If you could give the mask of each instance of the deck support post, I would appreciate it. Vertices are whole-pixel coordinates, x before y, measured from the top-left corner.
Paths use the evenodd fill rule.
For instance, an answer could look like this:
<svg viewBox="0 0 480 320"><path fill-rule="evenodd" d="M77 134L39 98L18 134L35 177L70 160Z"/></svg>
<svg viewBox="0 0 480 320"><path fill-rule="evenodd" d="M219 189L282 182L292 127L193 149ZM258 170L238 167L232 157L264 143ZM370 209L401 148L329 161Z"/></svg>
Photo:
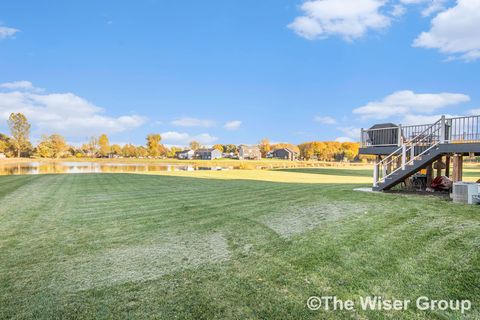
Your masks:
<svg viewBox="0 0 480 320"><path fill-rule="evenodd" d="M399 147L403 145L402 136L402 126L400 123L398 126L398 135L397 139L398 145Z"/></svg>
<svg viewBox="0 0 480 320"><path fill-rule="evenodd" d="M373 182L373 186L376 187L378 186L379 170L379 163L381 160L380 156L377 156L374 165Z"/></svg>
<svg viewBox="0 0 480 320"><path fill-rule="evenodd" d="M440 123L441 123L440 134L440 143L443 144L445 143L445 134L446 132L445 127L446 123L445 119L445 115L442 115Z"/></svg>
<svg viewBox="0 0 480 320"><path fill-rule="evenodd" d="M453 156L453 182L457 182L462 181L463 177L463 155L457 155L459 154Z"/></svg>
<svg viewBox="0 0 480 320"><path fill-rule="evenodd" d="M447 154L445 163L446 165L445 172L445 176L450 177L450 155L448 155Z"/></svg>
<svg viewBox="0 0 480 320"><path fill-rule="evenodd" d="M365 129L361 128L360 144L360 148L362 148L366 146L364 143L364 130Z"/></svg>
<svg viewBox="0 0 480 320"><path fill-rule="evenodd" d="M427 185L428 189L430 187L432 182L433 182L433 165L431 164L427 166L426 170L428 171L426 172L427 178Z"/></svg>
<svg viewBox="0 0 480 320"><path fill-rule="evenodd" d="M437 160L436 165L436 177L438 177L442 176L442 166L443 162L442 159L444 158L439 158L441 159Z"/></svg>

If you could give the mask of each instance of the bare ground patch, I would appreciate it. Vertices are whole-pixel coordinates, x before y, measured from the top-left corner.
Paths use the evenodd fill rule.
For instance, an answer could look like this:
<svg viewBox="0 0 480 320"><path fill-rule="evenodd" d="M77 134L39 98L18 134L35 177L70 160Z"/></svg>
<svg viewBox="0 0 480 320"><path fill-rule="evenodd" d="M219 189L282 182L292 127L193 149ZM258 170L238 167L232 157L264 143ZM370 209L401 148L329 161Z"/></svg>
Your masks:
<svg viewBox="0 0 480 320"><path fill-rule="evenodd" d="M158 244L106 250L95 255L81 256L60 264L58 275L52 285L54 287L62 287L68 291L77 291L117 285L130 282L141 282L158 279L164 275L181 270L193 268L206 264L227 261L230 257L227 241L221 233L216 233L204 236L195 235L181 236L173 236L168 241Z"/></svg>
<svg viewBox="0 0 480 320"><path fill-rule="evenodd" d="M320 203L309 206L294 206L281 209L281 211L267 216L264 216L260 222L264 224L282 237L287 238L312 230L327 221L334 221L346 216L354 214L363 214L372 208L366 205L351 202L341 201L328 201L330 202Z"/></svg>

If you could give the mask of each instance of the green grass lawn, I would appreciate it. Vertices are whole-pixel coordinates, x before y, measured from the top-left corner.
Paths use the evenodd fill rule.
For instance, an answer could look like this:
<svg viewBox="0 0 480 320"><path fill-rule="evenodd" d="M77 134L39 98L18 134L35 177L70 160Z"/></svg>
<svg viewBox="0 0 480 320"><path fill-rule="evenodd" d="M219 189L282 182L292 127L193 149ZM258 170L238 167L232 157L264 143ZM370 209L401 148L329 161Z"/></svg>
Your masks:
<svg viewBox="0 0 480 320"><path fill-rule="evenodd" d="M331 175L336 176L340 175L345 176L368 177L373 177L373 168L366 167L368 168L361 167L357 168L353 167L346 167L344 168L299 168L279 169L276 170L288 172L305 173L314 174Z"/></svg>
<svg viewBox="0 0 480 320"><path fill-rule="evenodd" d="M361 296L380 295L386 298L415 299L421 295L435 299L470 299L474 308L465 315L467 319L480 319L480 213L478 207L454 204L432 196L428 197L365 193L353 191L357 184L312 183L320 176L314 173L268 172L269 177L278 174L278 181L267 181L254 172L245 171L209 179L206 172L154 175L108 174L9 176L0 177L0 318L33 319L69 318L74 319L112 318L209 319L463 319L459 313L419 311L413 308L403 312L355 311L309 311L306 307L307 297L314 295L334 295L344 299L357 299ZM242 174L257 175L258 179L242 179ZM296 179L284 179L288 173Z"/></svg>

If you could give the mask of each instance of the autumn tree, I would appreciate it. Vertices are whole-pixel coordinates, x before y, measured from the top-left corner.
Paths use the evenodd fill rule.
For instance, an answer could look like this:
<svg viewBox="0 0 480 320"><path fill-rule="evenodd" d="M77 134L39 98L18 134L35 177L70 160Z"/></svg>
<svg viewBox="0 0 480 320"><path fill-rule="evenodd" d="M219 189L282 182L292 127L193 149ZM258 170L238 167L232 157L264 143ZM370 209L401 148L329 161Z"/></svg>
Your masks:
<svg viewBox="0 0 480 320"><path fill-rule="evenodd" d="M360 146L359 143L351 142L343 142L341 146L343 157L345 160L352 161L356 158L358 157L359 151Z"/></svg>
<svg viewBox="0 0 480 320"><path fill-rule="evenodd" d="M158 148L159 152L159 155L162 156L162 157L167 155L168 149L162 144L160 144Z"/></svg>
<svg viewBox="0 0 480 320"><path fill-rule="evenodd" d="M121 146L117 144L114 144L110 146L110 152L115 155L118 156L122 155L122 148Z"/></svg>
<svg viewBox="0 0 480 320"><path fill-rule="evenodd" d="M41 140L36 149L36 154L41 157L46 158L59 158L68 155L69 146L67 144L65 140L61 135L57 134L53 134L49 136L42 136Z"/></svg>
<svg viewBox="0 0 480 320"><path fill-rule="evenodd" d="M12 155L14 152L13 148L11 144L10 139L7 135L3 134L0 133L0 153L3 153L8 156L12 156Z"/></svg>
<svg viewBox="0 0 480 320"><path fill-rule="evenodd" d="M221 144L216 144L212 147L215 149L219 150L220 152L224 152L225 150L224 146Z"/></svg>
<svg viewBox="0 0 480 320"><path fill-rule="evenodd" d="M301 159L309 160L313 158L315 154L314 146L312 142L307 142L309 143L303 143L297 146L299 147L300 152L299 154Z"/></svg>
<svg viewBox="0 0 480 320"><path fill-rule="evenodd" d="M144 158L149 156L150 154L151 156L151 150L143 146L138 146L137 148L136 146L135 156L138 158Z"/></svg>
<svg viewBox="0 0 480 320"><path fill-rule="evenodd" d="M88 155L91 157L96 157L97 154L99 149L99 142L97 137L92 136L86 146L87 150L86 150Z"/></svg>
<svg viewBox="0 0 480 320"><path fill-rule="evenodd" d="M45 158L53 158L53 153L51 149L49 138L49 136L45 135L43 135L39 143L36 148L35 154L40 157Z"/></svg>
<svg viewBox="0 0 480 320"><path fill-rule="evenodd" d="M331 161L340 160L338 156L338 155L342 153L341 143L339 142L325 142L326 148L326 153L327 161Z"/></svg>
<svg viewBox="0 0 480 320"><path fill-rule="evenodd" d="M172 146L172 147L166 150L166 156L169 158L175 158L176 154L176 152L181 151L182 149Z"/></svg>
<svg viewBox="0 0 480 320"><path fill-rule="evenodd" d="M109 145L109 140L106 134L103 134L98 138L99 152L102 157L107 157L111 152L110 143Z"/></svg>
<svg viewBox="0 0 480 320"><path fill-rule="evenodd" d="M125 144L122 149L122 155L128 158L137 156L136 155L136 148L134 145L130 144Z"/></svg>
<svg viewBox="0 0 480 320"><path fill-rule="evenodd" d="M263 158L267 156L266 155L272 150L270 143L270 140L267 138L265 138L261 140L258 146L259 148Z"/></svg>
<svg viewBox="0 0 480 320"><path fill-rule="evenodd" d="M160 144L161 138L160 134L149 134L146 139L147 140L147 144L148 154L149 155L153 157L157 157L161 154L161 149Z"/></svg>
<svg viewBox="0 0 480 320"><path fill-rule="evenodd" d="M0 140L0 153L5 153L6 149L7 151L8 146L6 142L2 140Z"/></svg>
<svg viewBox="0 0 480 320"><path fill-rule="evenodd" d="M238 153L238 147L234 144L226 144L228 145L224 145L224 151L225 153L237 155Z"/></svg>
<svg viewBox="0 0 480 320"><path fill-rule="evenodd" d="M12 145L16 151L17 157L20 157L22 152L26 150L30 145L29 138L31 125L28 122L27 118L21 113L11 113L8 121L8 125L12 136L11 141Z"/></svg>
<svg viewBox="0 0 480 320"><path fill-rule="evenodd" d="M191 150L194 150L195 151L199 149L200 147L200 143L196 141L191 141L189 145Z"/></svg>
<svg viewBox="0 0 480 320"><path fill-rule="evenodd" d="M338 142L321 142L315 141L313 142L309 142L298 145L300 152L300 157L307 160L314 158L321 161L349 160L350 161L354 160L358 158L359 148L359 143L349 142L340 143Z"/></svg>

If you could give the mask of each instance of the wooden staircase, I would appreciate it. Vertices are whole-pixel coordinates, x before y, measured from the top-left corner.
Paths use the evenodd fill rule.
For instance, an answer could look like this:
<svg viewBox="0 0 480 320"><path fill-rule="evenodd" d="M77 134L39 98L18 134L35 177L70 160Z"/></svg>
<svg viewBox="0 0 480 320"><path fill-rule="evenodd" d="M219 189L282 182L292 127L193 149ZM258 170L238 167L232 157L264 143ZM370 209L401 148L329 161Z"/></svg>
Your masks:
<svg viewBox="0 0 480 320"><path fill-rule="evenodd" d="M407 164L406 164L404 169L397 170L388 175L383 179L377 182L376 186L373 186L372 190L377 191L381 191L388 190L391 188L404 181L412 175L441 158L446 153L442 152L443 146L441 145L437 145L431 149Z"/></svg>
<svg viewBox="0 0 480 320"><path fill-rule="evenodd" d="M445 153L441 151L446 141L449 125L444 116L442 118L419 133L411 139L407 140L400 139L401 146L388 156L379 162L375 164L374 179L374 184L372 189L375 191L382 191L387 190L404 181L409 177L440 158Z"/></svg>

